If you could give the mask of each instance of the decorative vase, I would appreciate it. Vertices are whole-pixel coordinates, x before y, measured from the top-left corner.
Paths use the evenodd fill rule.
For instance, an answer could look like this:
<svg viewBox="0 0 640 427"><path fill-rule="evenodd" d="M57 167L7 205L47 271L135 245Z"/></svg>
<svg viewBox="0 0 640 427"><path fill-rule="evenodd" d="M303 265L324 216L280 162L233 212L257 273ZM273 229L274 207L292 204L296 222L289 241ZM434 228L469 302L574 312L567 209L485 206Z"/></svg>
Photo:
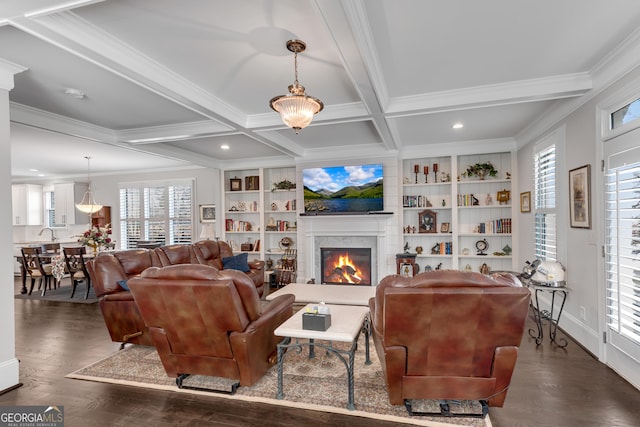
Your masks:
<svg viewBox="0 0 640 427"><path fill-rule="evenodd" d="M95 257L97 255L98 249L97 245L90 245L90 246L92 250L92 255Z"/></svg>

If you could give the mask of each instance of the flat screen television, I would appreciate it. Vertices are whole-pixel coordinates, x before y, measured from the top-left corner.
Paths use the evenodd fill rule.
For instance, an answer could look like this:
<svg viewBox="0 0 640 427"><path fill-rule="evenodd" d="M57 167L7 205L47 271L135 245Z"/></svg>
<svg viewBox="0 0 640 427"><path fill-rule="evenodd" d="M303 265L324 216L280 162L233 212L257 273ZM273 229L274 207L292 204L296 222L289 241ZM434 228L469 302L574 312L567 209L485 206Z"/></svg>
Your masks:
<svg viewBox="0 0 640 427"><path fill-rule="evenodd" d="M368 214L383 211L384 207L383 188L383 164L365 164L352 166L338 166L318 168L303 169L304 202L306 215Z"/></svg>

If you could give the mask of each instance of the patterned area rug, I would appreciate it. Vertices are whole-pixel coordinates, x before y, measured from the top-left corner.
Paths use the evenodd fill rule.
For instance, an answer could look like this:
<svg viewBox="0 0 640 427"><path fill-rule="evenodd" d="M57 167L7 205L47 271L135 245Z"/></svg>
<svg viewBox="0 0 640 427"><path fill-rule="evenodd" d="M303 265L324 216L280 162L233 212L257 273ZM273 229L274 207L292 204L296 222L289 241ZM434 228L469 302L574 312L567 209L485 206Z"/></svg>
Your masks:
<svg viewBox="0 0 640 427"><path fill-rule="evenodd" d="M347 378L345 365L334 355L328 354L321 348L316 348L316 358L308 359L308 348L304 347L302 352L288 350L284 362L284 400L277 400L277 367L273 366L264 377L251 387L239 387L233 395L198 390L178 389L174 379L167 377L155 348L142 346L130 346L94 364L67 375L68 378L111 383L189 393L206 394L223 398L236 399L309 409L433 427L457 425L479 427L492 427L488 416L483 419L464 417L441 417L409 416L404 406L393 406L389 404L385 383L375 349L371 347L371 365L365 365L364 337L361 337L355 359L355 410L347 410ZM229 380L197 375L185 379L184 385L212 390L229 390ZM461 402L455 407L451 406L452 412L481 413L480 405L476 402ZM420 401L413 404L423 410L438 411L438 401Z"/></svg>
<svg viewBox="0 0 640 427"><path fill-rule="evenodd" d="M86 290L85 284L82 282L77 285L73 298L70 298L71 294L71 285L67 284L56 289L47 290L45 296L41 296L41 291L36 289L37 287L37 282L31 295L25 294L19 294L15 295L15 299L25 299L36 300L55 301L88 304L93 304L99 302L95 294L93 287L90 288L88 298L84 299ZM30 286L29 281L26 286Z"/></svg>

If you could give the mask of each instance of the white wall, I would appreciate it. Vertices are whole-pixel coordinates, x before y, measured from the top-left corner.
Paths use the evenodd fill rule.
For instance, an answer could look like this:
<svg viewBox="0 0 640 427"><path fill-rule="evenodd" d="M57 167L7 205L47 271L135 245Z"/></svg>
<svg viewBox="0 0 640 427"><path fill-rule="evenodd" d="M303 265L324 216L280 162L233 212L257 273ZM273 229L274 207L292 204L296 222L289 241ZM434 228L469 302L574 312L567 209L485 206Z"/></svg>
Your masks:
<svg viewBox="0 0 640 427"><path fill-rule="evenodd" d="M14 386L19 383L19 363L15 355L14 285L13 275L14 265L13 257L3 256L0 260L0 339L1 344L0 349L0 392ZM6 254L12 253L12 219L11 164L9 91L13 86L13 76L2 72L0 76L0 199L7 201L0 209L0 239L4 248L2 252Z"/></svg>
<svg viewBox="0 0 640 427"><path fill-rule="evenodd" d="M194 211L195 227L193 241L199 240L201 228L198 218L199 212L197 207L201 204L215 204L220 207L220 173L219 169L198 168L178 171L164 171L156 173L147 173L110 176L92 176L91 185L97 201L103 205L111 207L113 237L116 241L116 247L119 248L120 237L119 204L119 184L146 181L163 181L175 179L195 179L195 185ZM217 237L221 235L222 220L215 223Z"/></svg>
<svg viewBox="0 0 640 427"><path fill-rule="evenodd" d="M566 268L568 285L570 292L561 320L560 326L592 353L602 357L600 342L601 333L599 324L605 315L600 310L602 293L599 289L603 282L598 267L603 261L600 244L603 235L602 214L604 207L596 202L602 199L602 174L600 164L600 138L597 125L599 118L597 104L633 81L640 81L640 68L628 74L586 103L567 117L544 132L537 138L518 151L518 163L519 191L533 191L532 157L535 144L555 130L563 129L565 134L564 143L564 167L558 170L561 179L556 197L562 205L557 217L558 239L562 246L558 257ZM568 202L568 171L587 164L591 165L592 229L571 228L569 223ZM527 259L532 260L534 252L534 236L533 213L529 214L519 214L519 251L522 263ZM585 317L581 319L581 308L584 308Z"/></svg>

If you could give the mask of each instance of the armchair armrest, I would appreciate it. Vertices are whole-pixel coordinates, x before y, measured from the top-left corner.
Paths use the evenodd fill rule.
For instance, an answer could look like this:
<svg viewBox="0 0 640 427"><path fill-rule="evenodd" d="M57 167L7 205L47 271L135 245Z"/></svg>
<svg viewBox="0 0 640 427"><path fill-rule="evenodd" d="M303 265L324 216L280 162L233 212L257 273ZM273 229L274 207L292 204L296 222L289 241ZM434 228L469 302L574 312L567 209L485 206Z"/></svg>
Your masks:
<svg viewBox="0 0 640 427"><path fill-rule="evenodd" d="M253 270L260 270L264 271L265 261L259 260L255 260L251 261L248 261L249 268Z"/></svg>
<svg viewBox="0 0 640 427"><path fill-rule="evenodd" d="M238 362L240 373L241 384L251 384L259 379L273 363L277 344L281 341L281 337L276 337L273 331L293 314L293 308L294 296L287 294L279 297L270 302L257 319L247 326L243 332L232 332L229 337L234 356Z"/></svg>

